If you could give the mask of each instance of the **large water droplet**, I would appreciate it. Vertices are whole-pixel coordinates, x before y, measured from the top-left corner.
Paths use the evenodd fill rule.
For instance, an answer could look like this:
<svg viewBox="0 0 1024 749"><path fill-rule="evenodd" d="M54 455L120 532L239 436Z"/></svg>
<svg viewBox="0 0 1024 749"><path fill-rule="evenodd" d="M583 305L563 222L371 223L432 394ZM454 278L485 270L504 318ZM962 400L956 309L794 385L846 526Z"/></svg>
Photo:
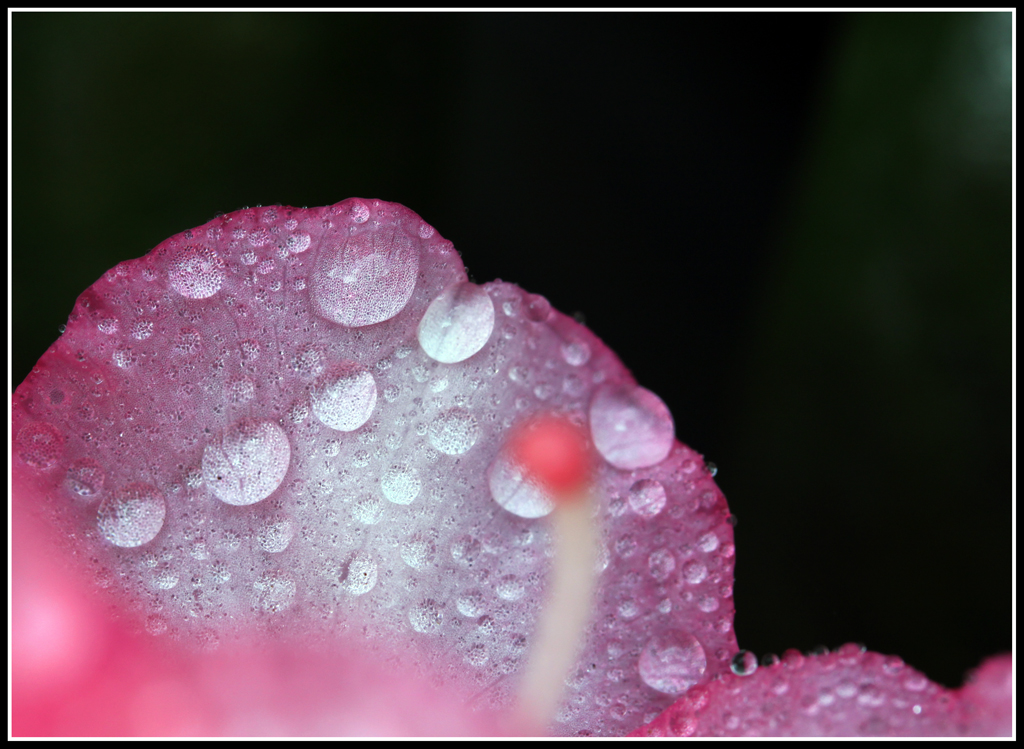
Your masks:
<svg viewBox="0 0 1024 749"><path fill-rule="evenodd" d="M190 245L176 251L172 257L169 272L169 280L172 288L186 298L195 299L207 298L215 294L222 286L225 276L225 266L223 261L214 250L206 246Z"/></svg>
<svg viewBox="0 0 1024 749"><path fill-rule="evenodd" d="M603 457L615 467L628 470L652 466L662 461L670 452L674 439L674 424L668 408L654 393L641 387L608 385L598 390L592 402L590 410L590 425L595 445Z"/></svg>
<svg viewBox="0 0 1024 749"><path fill-rule="evenodd" d="M253 504L266 498L278 488L283 480L290 462L290 446L287 436L281 427L272 422L244 419L228 429L221 440L206 447L202 463L204 480L218 498L227 504L239 506Z"/></svg>
<svg viewBox="0 0 1024 749"><path fill-rule="evenodd" d="M367 232L351 237L336 237L324 240L311 281L310 292L315 312L332 321L350 327L366 326L390 319L403 309L411 297L419 269L419 252L413 241L398 228L391 227L373 232Z"/></svg>
<svg viewBox="0 0 1024 749"><path fill-rule="evenodd" d="M57 428L45 422L37 422L26 425L19 431L17 439L18 454L22 461L39 470L47 470L56 464L62 452L65 439Z"/></svg>
<svg viewBox="0 0 1024 749"><path fill-rule="evenodd" d="M472 283L466 282L451 285L432 301L420 322L418 329L418 339L424 351L432 358L443 363L454 363L464 361L481 350L493 331L495 319L493 303L485 289Z"/></svg>
<svg viewBox="0 0 1024 749"><path fill-rule="evenodd" d="M554 508L554 502L546 492L532 482L526 480L521 469L506 455L505 451L500 451L488 470L489 485L492 496L503 508L520 517L527 518L538 518L548 515Z"/></svg>
<svg viewBox="0 0 1024 749"><path fill-rule="evenodd" d="M476 418L467 410L460 408L454 408L439 415L429 426L428 437L432 445L439 451L448 455L459 455L468 451L476 442L479 437L479 428Z"/></svg>
<svg viewBox="0 0 1024 749"><path fill-rule="evenodd" d="M630 488L628 501L631 508L636 514L649 519L660 513L667 501L666 491L661 483L653 479L644 479L637 482Z"/></svg>
<svg viewBox="0 0 1024 749"><path fill-rule="evenodd" d="M165 500L156 488L146 483L138 482L127 485L102 502L98 511L98 525L101 535L114 545L124 548L133 548L149 542L157 536L163 525L166 511Z"/></svg>
<svg viewBox="0 0 1024 749"><path fill-rule="evenodd" d="M395 465L390 467L381 480L381 487L385 497L393 503L404 505L410 504L419 494L421 487L421 483L416 468L400 465Z"/></svg>
<svg viewBox="0 0 1024 749"><path fill-rule="evenodd" d="M335 365L313 385L311 397L313 411L319 420L328 427L341 431L353 431L366 423L372 413L377 401L377 392L376 383L371 373L358 363L346 361Z"/></svg>
<svg viewBox="0 0 1024 749"><path fill-rule="evenodd" d="M640 676L647 685L659 691L675 696L680 695L702 680L707 664L706 655L704 649L695 637L688 633L677 630L655 636L645 645L641 653L638 665Z"/></svg>

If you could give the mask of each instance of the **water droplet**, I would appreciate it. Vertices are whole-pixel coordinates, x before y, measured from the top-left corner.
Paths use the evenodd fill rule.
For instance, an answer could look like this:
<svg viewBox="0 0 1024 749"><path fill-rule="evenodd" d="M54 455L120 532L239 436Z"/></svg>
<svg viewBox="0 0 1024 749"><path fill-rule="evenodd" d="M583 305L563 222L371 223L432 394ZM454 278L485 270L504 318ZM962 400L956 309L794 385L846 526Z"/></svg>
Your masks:
<svg viewBox="0 0 1024 749"><path fill-rule="evenodd" d="M483 594L478 591L469 591L458 597L456 601L456 606L459 613L468 618L476 618L482 616L486 610Z"/></svg>
<svg viewBox="0 0 1024 749"><path fill-rule="evenodd" d="M698 599L697 605L700 610L706 613L711 613L715 611L719 608L720 602L715 596L705 595Z"/></svg>
<svg viewBox="0 0 1024 749"><path fill-rule="evenodd" d="M122 369L127 369L135 365L138 361L138 357L130 347L123 347L115 350L112 355L112 359L115 365Z"/></svg>
<svg viewBox="0 0 1024 749"><path fill-rule="evenodd" d="M227 384L226 389L226 393L230 402L236 405L241 405L251 400L255 394L255 386L252 380L246 377L240 377L231 379Z"/></svg>
<svg viewBox="0 0 1024 749"><path fill-rule="evenodd" d="M148 633L154 636L158 636L167 632L169 628L167 620L163 617L157 614L152 614L147 617L145 625L145 628Z"/></svg>
<svg viewBox="0 0 1024 749"><path fill-rule="evenodd" d="M359 498L353 505L353 516L360 522L367 525L373 525L380 521L384 508L382 503L378 497L366 494Z"/></svg>
<svg viewBox="0 0 1024 749"><path fill-rule="evenodd" d="M378 577L378 564L368 552L357 552L350 561L345 579L345 586L348 592L353 595L363 595L375 587Z"/></svg>
<svg viewBox="0 0 1024 749"><path fill-rule="evenodd" d="M397 504L408 505L419 495L421 484L416 468L401 465L392 465L381 479L381 487L385 497L390 501Z"/></svg>
<svg viewBox="0 0 1024 749"><path fill-rule="evenodd" d="M100 332L106 335L112 335L118 332L119 328L119 322L117 318L111 317L101 318L97 323L97 327Z"/></svg>
<svg viewBox="0 0 1024 749"><path fill-rule="evenodd" d="M698 546L703 552L711 553L717 550L720 542L717 536L714 532L708 532L700 537L698 541Z"/></svg>
<svg viewBox="0 0 1024 749"><path fill-rule="evenodd" d="M651 576L656 580L660 582L665 582L675 569L676 565L676 560L669 549L658 549L650 554L648 558L648 564Z"/></svg>
<svg viewBox="0 0 1024 749"><path fill-rule="evenodd" d="M527 518L538 518L548 515L554 508L554 502L546 492L535 484L525 479L522 470L501 450L492 463L488 471L489 488L492 496L503 508L520 517Z"/></svg>
<svg viewBox="0 0 1024 749"><path fill-rule="evenodd" d="M708 575L707 567L701 562L696 560L691 560L684 565L682 569L682 577L684 581L692 585L697 585L704 581Z"/></svg>
<svg viewBox="0 0 1024 749"><path fill-rule="evenodd" d="M354 431L367 422L374 409L377 399L376 383L371 373L364 367L358 363L346 361L335 365L314 384L312 391L311 400L314 413L321 422L330 428L341 431Z"/></svg>
<svg viewBox="0 0 1024 749"><path fill-rule="evenodd" d="M433 543L418 533L407 540L402 546L400 552L403 561L410 567L414 569L421 569L429 565L433 562L436 549Z"/></svg>
<svg viewBox="0 0 1024 749"><path fill-rule="evenodd" d="M310 235L304 232L299 232L288 237L285 242L285 247L290 253L297 254L304 252L309 248L311 241Z"/></svg>
<svg viewBox="0 0 1024 749"><path fill-rule="evenodd" d="M494 327L495 317L493 304L489 295L482 287L467 282L450 285L431 302L418 326L418 339L423 350L432 358L443 363L455 363L463 361L480 351L490 337Z"/></svg>
<svg viewBox="0 0 1024 749"><path fill-rule="evenodd" d="M527 296L528 301L525 311L526 318L535 322L547 322L550 318L552 314L552 309L550 304L546 298L540 295L528 295Z"/></svg>
<svg viewBox="0 0 1024 749"><path fill-rule="evenodd" d="M739 650L732 658L730 662L730 667L733 673L740 676L748 676L754 673L757 669L758 665L758 661L755 654L746 650Z"/></svg>
<svg viewBox="0 0 1024 749"><path fill-rule="evenodd" d="M480 542L471 536L463 536L455 541L451 548L451 555L453 560L467 566L473 567L481 552Z"/></svg>
<svg viewBox="0 0 1024 749"><path fill-rule="evenodd" d="M903 680L903 685L907 690L917 692L922 691L928 686L928 680L923 674L917 673L911 673Z"/></svg>
<svg viewBox="0 0 1024 749"><path fill-rule="evenodd" d="M47 470L56 464L63 450L65 438L56 427L44 422L37 422L26 425L19 431L17 441L19 457L27 464L39 470Z"/></svg>
<svg viewBox="0 0 1024 749"><path fill-rule="evenodd" d="M843 679L836 687L836 694L841 698L848 699L854 696L857 692L857 687L856 683L849 679Z"/></svg>
<svg viewBox="0 0 1024 749"><path fill-rule="evenodd" d="M164 498L156 488L146 483L138 482L129 484L103 501L98 509L98 527L102 536L117 547L130 548L140 546L154 539L159 533L164 523L166 508Z"/></svg>
<svg viewBox="0 0 1024 749"><path fill-rule="evenodd" d="M392 318L404 308L412 295L419 269L419 252L413 241L396 227L349 236L336 236L324 240L311 281L310 292L315 312L322 317L348 327L357 327L375 324Z"/></svg>
<svg viewBox="0 0 1024 749"><path fill-rule="evenodd" d="M217 497L227 504L239 506L253 504L266 498L280 486L288 469L291 449L287 436L281 427L272 422L243 419L228 429L221 440L205 447L202 464L204 481Z"/></svg>
<svg viewBox="0 0 1024 749"><path fill-rule="evenodd" d="M66 486L73 493L81 497L88 499L94 498L102 491L105 478L105 472L97 461L90 458L82 458L77 460L69 467L66 478Z"/></svg>
<svg viewBox="0 0 1024 749"><path fill-rule="evenodd" d="M300 348L295 354L291 360L290 365L292 370L296 372L301 378L308 380L314 378L324 370L323 355L319 349L311 345L307 345Z"/></svg>
<svg viewBox="0 0 1024 749"><path fill-rule="evenodd" d="M885 701L885 694L878 686L872 683L867 683L860 686L860 692L857 697L857 702L861 705L869 707L880 707Z"/></svg>
<svg viewBox="0 0 1024 749"><path fill-rule="evenodd" d="M654 393L641 387L619 386L608 385L601 388L595 395L590 408L590 425L595 446L604 458L615 467L629 470L653 466L663 460L670 452L674 439L674 424L668 408Z"/></svg>
<svg viewBox="0 0 1024 749"><path fill-rule="evenodd" d="M247 339L240 342L239 346L242 360L245 361L254 361L259 358L260 352L260 346L257 340Z"/></svg>
<svg viewBox="0 0 1024 749"><path fill-rule="evenodd" d="M649 519L659 514L667 502L666 492L662 484L656 480L650 479L644 479L633 484L629 491L628 503L636 514Z"/></svg>
<svg viewBox="0 0 1024 749"><path fill-rule="evenodd" d="M431 599L427 599L410 610L408 616L410 623L415 631L423 633L434 633L440 630L443 619L443 611L440 605L435 601Z"/></svg>
<svg viewBox="0 0 1024 749"><path fill-rule="evenodd" d="M782 661L777 654L772 653L768 653L761 657L760 663L761 667L771 667L778 664Z"/></svg>
<svg viewBox="0 0 1024 749"><path fill-rule="evenodd" d="M460 408L454 408L441 414L431 422L428 432L428 437L432 445L439 451L448 455L460 455L466 453L476 442L479 437L480 431L476 418L467 410Z"/></svg>
<svg viewBox="0 0 1024 749"><path fill-rule="evenodd" d="M225 278L225 266L223 261L214 250L206 246L190 245L176 251L172 257L169 270L169 280L172 288L186 298L195 299L207 298L215 294L221 287Z"/></svg>
<svg viewBox="0 0 1024 749"><path fill-rule="evenodd" d="M805 661L803 654L798 650L794 648L786 650L783 654L782 659L782 663L784 667L790 670L796 670L801 668Z"/></svg>
<svg viewBox="0 0 1024 749"><path fill-rule="evenodd" d="M153 322L142 319L137 320L131 325L130 332L131 337L137 340L146 340L151 336L154 328Z"/></svg>
<svg viewBox="0 0 1024 749"><path fill-rule="evenodd" d="M152 580L152 587L158 590L170 590L174 588L178 585L179 579L178 575L171 569L167 567L164 567L154 573Z"/></svg>
<svg viewBox="0 0 1024 749"><path fill-rule="evenodd" d="M498 580L495 591L499 598L509 601L517 601L521 599L525 593L525 587L522 582L515 575L507 575Z"/></svg>
<svg viewBox="0 0 1024 749"><path fill-rule="evenodd" d="M268 526L260 532L257 538L257 542L263 550L269 553L278 553L282 552L287 548L295 533L293 525L290 521L285 520L280 522L274 523Z"/></svg>
<svg viewBox="0 0 1024 749"><path fill-rule="evenodd" d="M480 644L475 644L469 648L465 657L466 662L473 667L479 668L485 665L489 659L489 656L485 645Z"/></svg>
<svg viewBox="0 0 1024 749"><path fill-rule="evenodd" d="M675 696L682 694L701 680L707 666L706 654L698 640L692 634L676 630L655 636L644 647L641 653L638 665L640 676L647 685L661 692Z"/></svg>
<svg viewBox="0 0 1024 749"><path fill-rule="evenodd" d="M561 352L566 362L573 366L580 366L589 361L591 354L589 346L584 341L570 341L562 344L561 348Z"/></svg>
<svg viewBox="0 0 1024 749"><path fill-rule="evenodd" d="M361 201L355 198L352 202L349 208L349 214L352 221L357 224L365 223L370 217L370 209Z"/></svg>
<svg viewBox="0 0 1024 749"><path fill-rule="evenodd" d="M200 332L193 328L184 328L178 334L175 340L174 349L178 354L185 356L194 356L200 352L202 344L202 338Z"/></svg>
<svg viewBox="0 0 1024 749"><path fill-rule="evenodd" d="M252 584L255 592L254 603L257 608L270 613L278 613L290 607L294 601L297 588L294 581L280 573L266 573Z"/></svg>
<svg viewBox="0 0 1024 749"><path fill-rule="evenodd" d="M670 716L669 723L669 735L675 737L691 737L695 735L698 729L699 725L697 718L691 715L686 714L681 711L677 711Z"/></svg>

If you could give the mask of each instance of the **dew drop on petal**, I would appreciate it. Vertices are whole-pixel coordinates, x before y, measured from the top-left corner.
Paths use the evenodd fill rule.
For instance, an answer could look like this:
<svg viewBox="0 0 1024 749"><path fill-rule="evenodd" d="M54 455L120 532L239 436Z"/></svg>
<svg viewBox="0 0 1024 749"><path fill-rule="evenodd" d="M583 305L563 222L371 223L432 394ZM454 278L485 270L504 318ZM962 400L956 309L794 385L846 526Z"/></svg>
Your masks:
<svg viewBox="0 0 1024 749"><path fill-rule="evenodd" d="M27 425L20 430L17 437L17 447L19 456L25 463L39 470L47 470L56 464L62 452L65 438L57 428L45 422L36 422Z"/></svg>
<svg viewBox="0 0 1024 749"><path fill-rule="evenodd" d="M453 408L437 416L431 423L428 430L428 438L431 444L442 453L449 455L460 455L466 453L476 442L479 437L480 431L476 418L467 410L460 408Z"/></svg>
<svg viewBox="0 0 1024 749"><path fill-rule="evenodd" d="M663 485L659 481L652 479L644 479L633 484L629 491L628 501L631 508L637 515L649 519L659 514L667 502L666 492Z"/></svg>
<svg viewBox="0 0 1024 749"><path fill-rule="evenodd" d="M129 548L140 546L151 541L159 534L164 522L166 511L165 500L158 490L150 484L135 482L124 487L102 502L98 511L98 527L102 536L115 546Z"/></svg>
<svg viewBox="0 0 1024 749"><path fill-rule="evenodd" d="M290 521L286 520L271 524L263 529L259 534L257 538L257 542L262 549L269 553L278 553L283 552L287 548L295 533L294 527Z"/></svg>
<svg viewBox="0 0 1024 749"><path fill-rule="evenodd" d="M278 613L290 607L294 601L297 588L294 581L280 573L266 573L253 583L255 607L270 613Z"/></svg>
<svg viewBox="0 0 1024 749"><path fill-rule="evenodd" d="M590 413L590 424L594 443L601 455L615 467L628 470L649 467L661 462L670 452L674 439L674 424L668 408L654 393L641 387L608 385L598 390L591 404Z"/></svg>
<svg viewBox="0 0 1024 749"><path fill-rule="evenodd" d="M641 678L647 685L661 692L675 696L682 694L701 680L707 666L706 655L703 647L693 635L679 630L674 630L654 637L648 641L641 652L638 667Z"/></svg>
<svg viewBox="0 0 1024 749"><path fill-rule="evenodd" d="M456 607L460 614L469 618L477 618L483 615L486 610L483 594L479 591L474 590L470 590L458 597L456 601Z"/></svg>
<svg viewBox="0 0 1024 749"><path fill-rule="evenodd" d="M221 287L225 278L225 264L218 254L211 248L199 245L190 245L176 251L172 257L169 270L169 279L171 287L184 297L192 299L203 299L214 295Z"/></svg>
<svg viewBox="0 0 1024 749"><path fill-rule="evenodd" d="M443 619L443 610L437 602L431 599L427 599L418 604L409 611L408 618L413 629L418 632L425 633L434 633L440 630Z"/></svg>
<svg viewBox="0 0 1024 749"><path fill-rule="evenodd" d="M419 495L421 484L416 468L401 465L392 465L381 479L381 487L385 498L394 503L402 505L408 505Z"/></svg>
<svg viewBox="0 0 1024 749"><path fill-rule="evenodd" d="M98 462L90 458L82 458L72 463L67 472L65 484L72 493L85 499L91 499L95 497L102 491L105 478L105 472Z"/></svg>
<svg viewBox="0 0 1024 749"><path fill-rule="evenodd" d="M748 676L754 673L758 667L758 660L755 654L746 650L739 650L732 658L730 662L730 667L733 673L740 676Z"/></svg>
<svg viewBox="0 0 1024 749"><path fill-rule="evenodd" d="M402 311L411 297L419 272L419 252L412 240L396 227L326 240L321 247L310 285L310 291L315 313L327 319L347 327L357 327L375 324L390 319Z"/></svg>
<svg viewBox="0 0 1024 749"><path fill-rule="evenodd" d="M561 351L563 357L567 363L573 366L580 366L589 361L591 354L589 346L585 342L579 341L570 341L562 344Z"/></svg>
<svg viewBox="0 0 1024 749"><path fill-rule="evenodd" d="M347 575L345 579L345 586L348 592L353 595L363 595L375 587L378 577L378 565L372 556L366 552L359 552L349 561Z"/></svg>
<svg viewBox="0 0 1024 749"><path fill-rule="evenodd" d="M304 232L299 232L288 237L285 243L285 247L290 253L297 254L304 252L309 248L311 241L310 235Z"/></svg>
<svg viewBox="0 0 1024 749"><path fill-rule="evenodd" d="M455 363L463 361L480 351L489 339L494 328L495 316L493 304L489 295L481 286L468 282L452 284L431 302L418 326L418 339L422 348L431 358L443 363Z"/></svg>
<svg viewBox="0 0 1024 749"><path fill-rule="evenodd" d="M265 499L279 487L288 469L291 451L287 436L281 427L272 422L243 419L228 429L220 440L206 447L202 463L204 481L218 498L227 504L239 506L250 505Z"/></svg>
<svg viewBox="0 0 1024 749"><path fill-rule="evenodd" d="M353 362L342 362L331 367L313 386L311 398L313 412L324 425L339 431L354 431L367 422L377 403L377 390L376 383L371 373L360 364Z"/></svg>
<svg viewBox="0 0 1024 749"><path fill-rule="evenodd" d="M548 515L554 508L555 504L549 495L540 487L525 478L523 471L502 450L497 456L488 470L489 487L493 498L505 509L519 517L528 518L538 518Z"/></svg>
<svg viewBox="0 0 1024 749"><path fill-rule="evenodd" d="M381 501L378 497L367 494L358 498L353 505L353 515L359 522L368 525L373 525L380 521L383 514L384 508Z"/></svg>

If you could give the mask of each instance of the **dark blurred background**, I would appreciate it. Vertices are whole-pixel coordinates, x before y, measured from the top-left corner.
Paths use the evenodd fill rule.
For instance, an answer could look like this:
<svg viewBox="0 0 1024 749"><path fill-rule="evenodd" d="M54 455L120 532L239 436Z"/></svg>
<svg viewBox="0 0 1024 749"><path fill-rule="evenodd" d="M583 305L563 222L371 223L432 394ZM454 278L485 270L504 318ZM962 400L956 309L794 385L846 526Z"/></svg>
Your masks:
<svg viewBox="0 0 1024 749"><path fill-rule="evenodd" d="M986 655L1011 648L1011 20L1009 14L200 14L16 13L13 18L13 387L55 339L77 296L108 268L220 213L256 204L325 205L356 195L407 204L457 245L474 279L514 281L585 321L672 410L678 436L719 466L718 479L737 518L736 629L741 646L760 654L856 641L901 657L936 680L953 686Z"/></svg>

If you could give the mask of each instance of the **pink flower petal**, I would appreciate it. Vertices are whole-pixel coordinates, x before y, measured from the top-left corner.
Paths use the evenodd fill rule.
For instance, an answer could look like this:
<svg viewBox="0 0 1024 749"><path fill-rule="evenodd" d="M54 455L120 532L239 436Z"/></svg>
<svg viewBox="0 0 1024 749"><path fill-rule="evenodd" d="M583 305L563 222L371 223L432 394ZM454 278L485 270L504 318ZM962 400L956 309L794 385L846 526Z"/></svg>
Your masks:
<svg viewBox="0 0 1024 749"><path fill-rule="evenodd" d="M551 564L544 498L500 457L509 430L535 412L555 411L586 427L603 461L597 471L603 544L595 610L552 732L619 734L635 729L689 688L725 673L737 649L732 624L733 537L726 503L699 455L675 440L671 416L656 395L640 387L610 350L591 331L510 283L470 284L452 245L408 209L380 201L352 199L323 209L272 207L235 212L168 239L143 258L117 265L80 297L65 331L15 393L13 405L15 500L62 534L66 551L108 593L131 636L197 653L217 642L226 654L256 631L265 646L317 652L337 642L349 653L355 642L393 654L393 671L411 684L445 682L447 695L474 693L477 706L507 708L526 657ZM220 724L201 723L195 730L227 730ZM200 680L200 671L188 671L183 683Z"/></svg>
<svg viewBox="0 0 1024 749"><path fill-rule="evenodd" d="M1012 658L1008 655L989 658L969 682L959 690L947 690L906 665L898 657L863 651L860 646L850 643L828 654L804 656L797 651L788 651L780 662L745 675L729 674L692 689L670 708L632 735L641 736L1003 736L1011 735Z"/></svg>

